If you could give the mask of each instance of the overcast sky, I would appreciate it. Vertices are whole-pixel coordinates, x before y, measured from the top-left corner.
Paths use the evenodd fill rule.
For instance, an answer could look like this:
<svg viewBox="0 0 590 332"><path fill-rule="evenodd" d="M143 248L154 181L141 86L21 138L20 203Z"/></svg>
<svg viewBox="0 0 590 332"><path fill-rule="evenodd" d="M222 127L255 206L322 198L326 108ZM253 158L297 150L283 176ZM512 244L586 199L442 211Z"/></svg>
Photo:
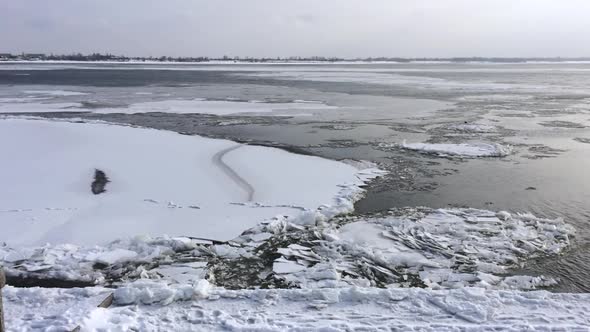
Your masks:
<svg viewBox="0 0 590 332"><path fill-rule="evenodd" d="M0 0L0 52L41 52L48 53L95 52L150 56L168 55L177 56L268 56L315 55L349 57L387 56L414 57L493 56L590 56L590 0L168 0L164 1L146 0Z"/></svg>

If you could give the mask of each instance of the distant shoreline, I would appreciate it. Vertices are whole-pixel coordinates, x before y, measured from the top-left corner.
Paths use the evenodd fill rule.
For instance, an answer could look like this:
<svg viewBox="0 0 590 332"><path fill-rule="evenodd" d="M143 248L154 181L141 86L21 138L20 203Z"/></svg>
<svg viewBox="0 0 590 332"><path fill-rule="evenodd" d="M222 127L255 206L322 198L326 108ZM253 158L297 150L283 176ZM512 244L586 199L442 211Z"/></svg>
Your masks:
<svg viewBox="0 0 590 332"><path fill-rule="evenodd" d="M461 60L443 59L437 60L433 59L401 61L387 60L285 60L217 60L195 61L155 60L128 59L126 60L46 60L4 59L0 58L0 64L137 64L156 65L160 64L181 65L288 65L327 65L350 64L354 65L375 64L500 64L590 64L590 58L578 59L547 59L543 60L539 59L516 59L512 61L504 60Z"/></svg>

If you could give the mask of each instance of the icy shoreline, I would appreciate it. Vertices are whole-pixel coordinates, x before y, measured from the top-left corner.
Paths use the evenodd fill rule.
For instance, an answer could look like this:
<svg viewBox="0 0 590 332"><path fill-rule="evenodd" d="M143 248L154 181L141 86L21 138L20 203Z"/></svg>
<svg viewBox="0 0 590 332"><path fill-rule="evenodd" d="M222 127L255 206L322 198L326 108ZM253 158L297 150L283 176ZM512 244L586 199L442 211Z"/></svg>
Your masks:
<svg viewBox="0 0 590 332"><path fill-rule="evenodd" d="M115 292L115 307L103 310L94 308L111 290L100 287L72 289L7 288L5 293L8 323L23 330L46 329L71 329L80 324L84 330L106 329L111 330L220 330L229 328L248 331L315 330L338 331L369 327L376 330L394 327L429 331L452 330L458 326L480 330L542 330L548 327L567 329L590 326L585 314L590 307L589 294L554 294L543 291L522 291L551 285L557 281L540 276L508 275L507 270L522 263L529 257L559 255L569 246L574 230L561 219L549 220L530 215L467 209L409 209L386 216L360 217L337 217L354 211L354 202L363 195L362 185L383 173L370 163L326 161L325 170L317 161L322 158L298 156L282 165L276 161L289 156L284 150L268 155L275 162L261 173L246 160L269 151L266 147L241 147L225 141L202 158L220 170L215 160L239 171L240 181L214 172L207 175L221 175L232 199L219 210L253 211L253 223L234 225L235 235L206 241L154 233L149 236L130 236L94 245L61 243L30 246L0 246L0 260L11 278L52 278L119 287ZM314 196L319 180L314 178L313 186L288 187L281 179L283 170L298 168L306 174L320 171L333 176L340 169L342 178L322 185L333 189L322 193L324 205ZM150 197L141 204L158 205L169 215L179 210L200 213L208 207L200 203L197 209L182 200L155 199ZM243 274L265 283L244 284L248 287L293 287L302 289L229 289L212 286L225 284L223 278L239 279ZM62 121L61 131L69 134L98 125ZM130 143L129 130L152 130L124 127L127 141L114 139L118 147ZM159 156L157 141L151 141L149 152ZM67 213L78 210L45 209L46 213ZM35 121L7 117L3 121L31 123ZM6 210L15 214L33 212L23 208ZM96 148L89 136L84 136L84 145ZM279 211L261 219L256 212ZM281 183L269 189L268 178ZM134 186L129 181L125 187L114 187L124 191ZM177 147L180 143L176 140L163 148ZM65 146L70 141L65 134L60 143ZM173 133L155 131L161 138ZM118 174L110 165L107 174ZM108 137L117 135L116 131L108 130ZM75 156L88 156L75 149ZM311 162L303 168L302 158ZM45 141L38 147L46 152ZM33 313L29 312L32 306L40 307ZM85 179L82 190L89 191ZM238 184L247 180L248 186ZM37 124L51 121L37 120ZM137 172L137 164L130 171Z"/></svg>
<svg viewBox="0 0 590 332"><path fill-rule="evenodd" d="M500 213L477 210L407 210L408 214L393 218L364 218L339 226L331 221L334 217L352 212L355 203L365 192L360 186L383 173L372 164L353 161L338 163L330 161L327 170L334 171L335 165L350 167L345 171L347 180L325 185L338 188L322 195L303 200L290 194L289 186L280 186L274 192L263 177L271 175L275 182L280 180L280 170L267 169L262 176L251 168L240 166L240 174L234 174L231 165L237 166L253 152L273 151L263 147L250 147L250 151L239 149L240 145L225 144L213 150L212 163L226 173L227 186L235 197L222 209L241 214L248 211L250 223L234 223L228 226L217 224L216 229L226 232L226 236L216 236L193 227L182 228L170 237L170 220L162 230L155 228L148 234L143 227L141 237L132 226L125 231L120 224L114 228L123 235L110 234L97 243L96 232L86 232L95 225L86 219L79 219L79 233L72 232L71 220L79 215L78 209L44 209L45 213L68 219L69 226L65 228L57 222L57 227L77 241L73 242L62 236L52 244L37 245L33 242L16 242L0 247L0 258L11 278L33 278L62 280L92 284L106 284L123 277L130 278L152 277L162 271L149 271L162 262L174 260L188 251L194 262L206 263L212 258L238 260L259 255L256 248L265 246L268 241L286 241L283 247L274 248L268 254L279 255L271 267L275 280L283 279L295 287L340 287L348 285L396 285L406 287L414 285L439 288L475 285L488 288L533 289L554 284L555 280L538 276L506 276L507 269L520 261L522 256L543 254L558 255L569 243L574 230L561 220L540 219L531 215ZM66 131L83 128L86 136L91 128L107 129L112 136L120 129L126 136L130 132L163 135L211 142L204 138L183 136L172 133L112 125L47 121L7 117L0 124L46 126L57 126ZM191 205L180 200L158 207L159 199L143 199L142 203L150 207L145 215L140 208L139 220L151 218L155 207L165 210L167 216L177 219L180 210L191 218L204 214L209 220L216 215L208 213L204 203L194 209L184 208ZM18 215L35 215L37 210L20 207L7 206L3 221L9 224ZM320 158L296 156L314 161L313 170L317 173ZM284 238L288 233L301 234L299 240ZM352 262L360 257L364 260L362 270ZM289 193L283 201L276 199L286 188ZM185 237L189 236L214 240L201 242ZM31 195L27 192L22 201L31 204ZM89 241L80 241L79 236L95 236ZM496 247L484 245L492 236ZM321 199L332 202L326 205L314 205ZM305 186L299 188L294 194L307 191ZM14 196L2 203L13 204ZM292 155L281 151L280 158ZM184 173L188 171L170 171L169 173ZM77 150L75 156L85 155ZM312 184L316 192L318 182ZM101 197L101 204L109 203ZM253 188L266 188L258 192ZM117 195L118 201L126 197ZM50 229L48 234L58 234ZM457 268L461 264L469 268ZM199 268L200 273L208 270Z"/></svg>
<svg viewBox="0 0 590 332"><path fill-rule="evenodd" d="M0 122L2 139L20 142L2 150L9 163L5 166L14 171L2 179L22 191L2 191L0 222L7 230L0 239L8 242L0 248L0 258L11 277L25 276L102 283L105 276L93 269L96 264L114 265L132 261L147 261L172 253L185 239L165 236L169 234L205 238L221 241L231 240L245 230L262 222L283 219L296 224L323 222L339 214L352 212L354 202L361 198L364 191L361 187L370 180L385 173L369 163L355 162L343 163L316 157L298 155L274 148L238 145L228 141L181 135L170 132L101 123L74 123L67 121L50 121L32 118L5 117ZM105 170L109 179L106 193L96 196L90 193L90 171L99 167ZM35 155L37 162L44 165L44 170L28 163L30 155ZM236 175L253 190L245 194L241 183L235 180ZM154 181L152 174L165 174L165 181ZM161 159L175 160L174 165L162 164ZM197 156L184 153L191 149L197 149ZM286 169L291 169L288 178L280 175ZM195 166L195 157L201 160ZM49 168L51 177L46 176Z"/></svg>

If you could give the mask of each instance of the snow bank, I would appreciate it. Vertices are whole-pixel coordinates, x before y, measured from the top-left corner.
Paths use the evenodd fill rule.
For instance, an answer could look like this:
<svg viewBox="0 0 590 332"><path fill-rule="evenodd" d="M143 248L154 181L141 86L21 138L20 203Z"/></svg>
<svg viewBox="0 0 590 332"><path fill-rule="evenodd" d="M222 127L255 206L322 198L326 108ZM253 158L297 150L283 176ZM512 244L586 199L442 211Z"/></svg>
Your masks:
<svg viewBox="0 0 590 332"><path fill-rule="evenodd" d="M438 288L452 288L470 286L499 289L532 289L554 284L555 280L543 277L525 276L507 276L509 269L517 267L527 259L540 256L560 254L570 243L570 239L575 230L560 219L553 220L537 218L529 214L510 214L506 212L496 213L488 211L471 209L449 209L433 210L423 209L404 209L403 214L378 218L361 219L336 229L323 229L323 240L318 240L304 247L279 249L281 264L292 263L288 272L274 271L281 277L295 285L308 288L327 287L341 287L347 285L366 285L394 287L423 286Z"/></svg>
<svg viewBox="0 0 590 332"><path fill-rule="evenodd" d="M480 157L503 157L508 155L512 152L512 148L510 146L506 146L494 143L472 143L450 144L440 144L418 143L406 143L405 141L401 144L401 148L442 156Z"/></svg>
<svg viewBox="0 0 590 332"><path fill-rule="evenodd" d="M587 314L590 309L590 294L556 294L543 291L528 292L512 291L496 291L468 288L449 290L352 288L312 290L228 290L209 287L206 283L174 286L163 284L141 282L115 291L116 306L107 309L91 308L90 303L101 303L95 295L103 293L104 289L91 289L83 291L75 289L48 290L44 289L21 290L10 287L5 288L5 304L8 328L15 327L22 331L41 330L71 330L79 323L83 330L124 331L132 330L203 331L233 330L238 331L305 331L402 330L439 331L469 330L478 331L502 330L511 331L584 330L590 327L590 319ZM31 312L29 304L44 303Z"/></svg>

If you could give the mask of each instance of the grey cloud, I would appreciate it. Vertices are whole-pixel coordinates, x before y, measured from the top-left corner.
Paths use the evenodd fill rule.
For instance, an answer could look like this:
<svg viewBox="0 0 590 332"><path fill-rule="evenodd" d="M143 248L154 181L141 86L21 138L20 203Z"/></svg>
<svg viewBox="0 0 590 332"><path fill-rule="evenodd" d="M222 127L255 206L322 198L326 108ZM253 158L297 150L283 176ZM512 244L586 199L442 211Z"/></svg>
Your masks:
<svg viewBox="0 0 590 332"><path fill-rule="evenodd" d="M20 0L0 2L0 52L108 52L132 55L197 55L218 56L222 55L261 56L317 55L351 57L381 56L424 57L472 56L590 56L590 43L586 42L590 34L590 21L586 18L590 10L590 1L584 0L368 0L293 0L289 1L267 0L171 0L158 2L141 0Z"/></svg>

